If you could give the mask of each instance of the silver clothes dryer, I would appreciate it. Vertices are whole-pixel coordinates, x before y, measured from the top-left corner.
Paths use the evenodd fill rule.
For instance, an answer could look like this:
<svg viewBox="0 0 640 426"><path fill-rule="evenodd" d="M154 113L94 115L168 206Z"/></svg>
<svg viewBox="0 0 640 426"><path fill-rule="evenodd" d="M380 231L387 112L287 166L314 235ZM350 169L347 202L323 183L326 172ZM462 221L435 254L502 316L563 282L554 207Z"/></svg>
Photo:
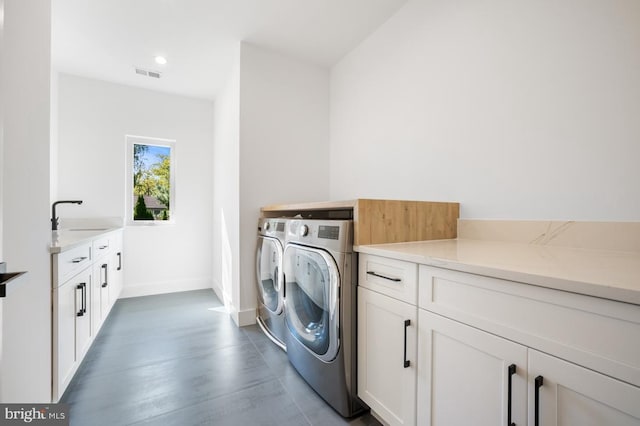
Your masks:
<svg viewBox="0 0 640 426"><path fill-rule="evenodd" d="M289 220L283 262L286 294L285 313L287 354L291 363L312 388L343 417L352 417L366 408L356 396L357 372L356 336L357 254L353 252L353 222L346 220L302 220Z"/></svg>
<svg viewBox="0 0 640 426"><path fill-rule="evenodd" d="M269 338L282 349L286 351L285 338L284 309L284 285L282 265L285 236L286 219L260 218L258 222L258 232L256 256L256 281L258 293L257 323Z"/></svg>

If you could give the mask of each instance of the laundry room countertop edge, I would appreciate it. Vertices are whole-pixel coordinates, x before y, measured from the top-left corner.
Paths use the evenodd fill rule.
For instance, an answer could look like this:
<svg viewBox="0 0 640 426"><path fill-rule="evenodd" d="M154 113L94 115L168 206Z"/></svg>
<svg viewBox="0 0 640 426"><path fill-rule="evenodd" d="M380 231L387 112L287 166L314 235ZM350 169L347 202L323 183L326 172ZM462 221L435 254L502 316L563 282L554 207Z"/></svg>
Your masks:
<svg viewBox="0 0 640 426"><path fill-rule="evenodd" d="M112 227L112 228L89 230L68 230L52 231L52 236L51 243L49 247L49 252L52 254L60 253L84 243L90 242L96 238L124 228L120 227Z"/></svg>
<svg viewBox="0 0 640 426"><path fill-rule="evenodd" d="M584 249L530 244L466 239L450 239L414 242L355 246L358 252L491 277L602 298L640 305L640 253L620 251Z"/></svg>

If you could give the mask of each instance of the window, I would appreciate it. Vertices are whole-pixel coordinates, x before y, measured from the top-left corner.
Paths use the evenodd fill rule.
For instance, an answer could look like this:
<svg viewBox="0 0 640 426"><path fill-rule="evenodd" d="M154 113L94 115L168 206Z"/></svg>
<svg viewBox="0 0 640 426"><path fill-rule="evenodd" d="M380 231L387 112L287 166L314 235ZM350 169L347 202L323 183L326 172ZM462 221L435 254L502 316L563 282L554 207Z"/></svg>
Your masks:
<svg viewBox="0 0 640 426"><path fill-rule="evenodd" d="M134 136L127 136L127 223L152 225L164 223L171 223L175 221L175 141Z"/></svg>

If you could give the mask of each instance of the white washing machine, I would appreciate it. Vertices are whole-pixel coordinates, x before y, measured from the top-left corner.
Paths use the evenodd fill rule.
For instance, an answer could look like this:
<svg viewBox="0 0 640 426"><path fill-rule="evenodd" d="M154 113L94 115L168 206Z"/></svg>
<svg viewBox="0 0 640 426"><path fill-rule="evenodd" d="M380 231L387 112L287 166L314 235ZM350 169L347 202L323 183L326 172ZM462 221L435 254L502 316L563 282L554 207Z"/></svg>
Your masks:
<svg viewBox="0 0 640 426"><path fill-rule="evenodd" d="M312 388L343 417L352 417L367 408L356 396L357 376L356 330L357 310L357 254L353 252L353 222L348 220L321 220L301 219L288 222L283 264L284 268L286 301L285 312L287 354L291 363Z"/></svg>
<svg viewBox="0 0 640 426"><path fill-rule="evenodd" d="M269 338L282 349L286 351L285 339L284 306L284 282L282 265L287 219L260 218L258 222L258 233L256 257L256 279L258 294L257 323Z"/></svg>

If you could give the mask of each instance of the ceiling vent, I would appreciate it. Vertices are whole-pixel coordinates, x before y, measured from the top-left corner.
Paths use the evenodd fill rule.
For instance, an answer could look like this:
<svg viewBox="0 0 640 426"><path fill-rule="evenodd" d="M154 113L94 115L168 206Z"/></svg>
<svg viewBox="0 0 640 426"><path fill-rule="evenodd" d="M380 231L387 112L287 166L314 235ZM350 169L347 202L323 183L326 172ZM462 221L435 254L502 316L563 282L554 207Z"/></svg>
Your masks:
<svg viewBox="0 0 640 426"><path fill-rule="evenodd" d="M156 71L148 70L141 68L136 67L135 70L136 74L158 79L161 77L161 73Z"/></svg>

